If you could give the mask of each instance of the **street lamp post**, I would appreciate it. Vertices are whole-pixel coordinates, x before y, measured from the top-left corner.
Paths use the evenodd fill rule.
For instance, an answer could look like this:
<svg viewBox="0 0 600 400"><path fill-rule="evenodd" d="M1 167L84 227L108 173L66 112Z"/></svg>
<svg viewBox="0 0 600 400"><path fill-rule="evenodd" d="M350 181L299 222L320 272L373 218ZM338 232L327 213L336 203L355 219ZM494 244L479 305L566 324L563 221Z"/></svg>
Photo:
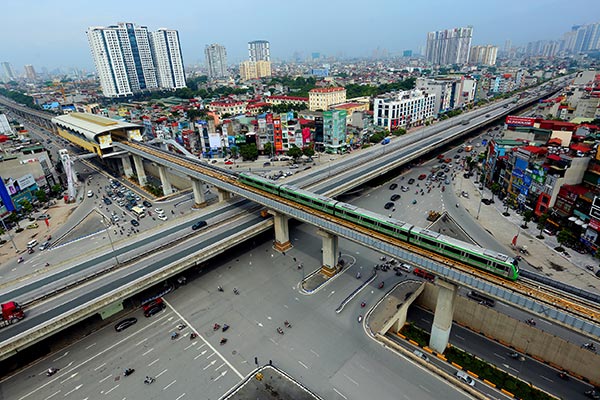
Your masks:
<svg viewBox="0 0 600 400"><path fill-rule="evenodd" d="M111 237L109 230L109 224L105 222L105 229L110 242L112 251L117 265L119 265L119 262L118 257L115 251L114 244Z"/></svg>
<svg viewBox="0 0 600 400"><path fill-rule="evenodd" d="M5 224L4 220L2 219L1 218L2 224L10 239L12 244L15 249L15 250L18 254L19 251L15 243L12 235L11 235L9 230Z"/></svg>

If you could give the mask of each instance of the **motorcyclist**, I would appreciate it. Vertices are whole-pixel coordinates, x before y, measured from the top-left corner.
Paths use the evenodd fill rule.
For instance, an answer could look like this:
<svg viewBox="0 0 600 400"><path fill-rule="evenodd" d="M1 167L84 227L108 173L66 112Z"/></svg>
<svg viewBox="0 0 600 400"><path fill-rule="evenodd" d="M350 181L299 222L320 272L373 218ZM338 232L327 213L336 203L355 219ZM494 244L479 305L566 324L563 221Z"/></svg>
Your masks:
<svg viewBox="0 0 600 400"><path fill-rule="evenodd" d="M281 327L279 327L278 326L277 331L279 334L284 334L284 333Z"/></svg>
<svg viewBox="0 0 600 400"><path fill-rule="evenodd" d="M239 293L238 289L237 288L233 288L233 290L234 294L238 295Z"/></svg>
<svg viewBox="0 0 600 400"><path fill-rule="evenodd" d="M361 273L359 272L357 272L356 277L358 279L362 278L361 277Z"/></svg>
<svg viewBox="0 0 600 400"><path fill-rule="evenodd" d="M223 288L220 286L219 285L217 289L219 292L223 292Z"/></svg>

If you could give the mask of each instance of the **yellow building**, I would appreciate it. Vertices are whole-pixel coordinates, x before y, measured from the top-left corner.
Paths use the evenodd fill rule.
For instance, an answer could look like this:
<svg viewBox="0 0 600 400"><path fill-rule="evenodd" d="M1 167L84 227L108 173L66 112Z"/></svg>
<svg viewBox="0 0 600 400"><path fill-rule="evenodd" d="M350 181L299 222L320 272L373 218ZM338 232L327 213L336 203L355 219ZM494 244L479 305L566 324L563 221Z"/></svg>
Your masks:
<svg viewBox="0 0 600 400"><path fill-rule="evenodd" d="M259 60L261 61L256 61L256 69L258 77L259 78L266 77L270 77L271 75L271 62L269 61Z"/></svg>
<svg viewBox="0 0 600 400"><path fill-rule="evenodd" d="M314 88L309 91L309 110L313 111L320 110L328 110L331 105L342 103L346 102L346 89L342 87L332 87L328 88Z"/></svg>
<svg viewBox="0 0 600 400"><path fill-rule="evenodd" d="M257 79L264 77L271 77L271 61L245 61L240 64L240 77L242 81Z"/></svg>

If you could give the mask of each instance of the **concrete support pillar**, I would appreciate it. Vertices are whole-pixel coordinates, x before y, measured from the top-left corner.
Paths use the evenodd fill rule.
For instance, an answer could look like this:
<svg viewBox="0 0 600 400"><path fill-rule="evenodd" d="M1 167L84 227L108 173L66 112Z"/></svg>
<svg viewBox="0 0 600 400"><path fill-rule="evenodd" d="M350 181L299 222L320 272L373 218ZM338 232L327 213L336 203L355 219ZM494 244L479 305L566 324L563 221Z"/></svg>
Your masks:
<svg viewBox="0 0 600 400"><path fill-rule="evenodd" d="M433 323L432 326L430 340L430 347L439 353L443 353L448 345L449 337L451 329L456 296L457 292L457 286L438 279L436 282L439 289Z"/></svg>
<svg viewBox="0 0 600 400"><path fill-rule="evenodd" d="M323 259L321 272L329 276L333 276L337 272L339 267L338 264L339 249L338 246L338 236L325 231L319 229L317 232L318 235L322 237L322 255Z"/></svg>
<svg viewBox="0 0 600 400"><path fill-rule="evenodd" d="M122 162L124 173L127 178L131 178L134 174L129 155L125 155L127 156L122 157Z"/></svg>
<svg viewBox="0 0 600 400"><path fill-rule="evenodd" d="M163 165L158 165L159 174L163 191L163 195L167 196L171 194L172 192L172 187L170 181L168 180L167 171L166 167L162 166Z"/></svg>
<svg viewBox="0 0 600 400"><path fill-rule="evenodd" d="M200 208L205 206L206 202L204 190L204 185L202 181L193 178L189 178L191 179L194 198L195 204L192 206L195 208Z"/></svg>
<svg viewBox="0 0 600 400"><path fill-rule="evenodd" d="M275 249L281 252L288 250L292 247L291 243L289 239L289 235L288 216L280 213L270 211L274 216L275 241L274 246Z"/></svg>
<svg viewBox="0 0 600 400"><path fill-rule="evenodd" d="M218 201L221 202L229 199L230 197L231 199L231 193L222 189L218 188L217 189Z"/></svg>
<svg viewBox="0 0 600 400"><path fill-rule="evenodd" d="M133 157L134 163L138 178L139 185L143 187L147 184L147 179L144 168L143 163L142 157L138 155L133 155Z"/></svg>

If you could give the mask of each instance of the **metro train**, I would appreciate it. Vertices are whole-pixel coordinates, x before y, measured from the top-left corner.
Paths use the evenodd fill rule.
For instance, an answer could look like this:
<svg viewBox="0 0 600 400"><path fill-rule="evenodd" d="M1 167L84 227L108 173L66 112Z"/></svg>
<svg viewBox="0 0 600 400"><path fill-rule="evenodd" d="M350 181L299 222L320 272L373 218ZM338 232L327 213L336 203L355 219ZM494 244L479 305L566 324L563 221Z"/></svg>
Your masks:
<svg viewBox="0 0 600 400"><path fill-rule="evenodd" d="M519 274L518 261L507 255L483 248L401 221L391 218L330 198L289 185L276 182L251 173L242 173L238 175L238 181L244 184L320 211L400 240L476 268L481 269L510 280L516 280Z"/></svg>

